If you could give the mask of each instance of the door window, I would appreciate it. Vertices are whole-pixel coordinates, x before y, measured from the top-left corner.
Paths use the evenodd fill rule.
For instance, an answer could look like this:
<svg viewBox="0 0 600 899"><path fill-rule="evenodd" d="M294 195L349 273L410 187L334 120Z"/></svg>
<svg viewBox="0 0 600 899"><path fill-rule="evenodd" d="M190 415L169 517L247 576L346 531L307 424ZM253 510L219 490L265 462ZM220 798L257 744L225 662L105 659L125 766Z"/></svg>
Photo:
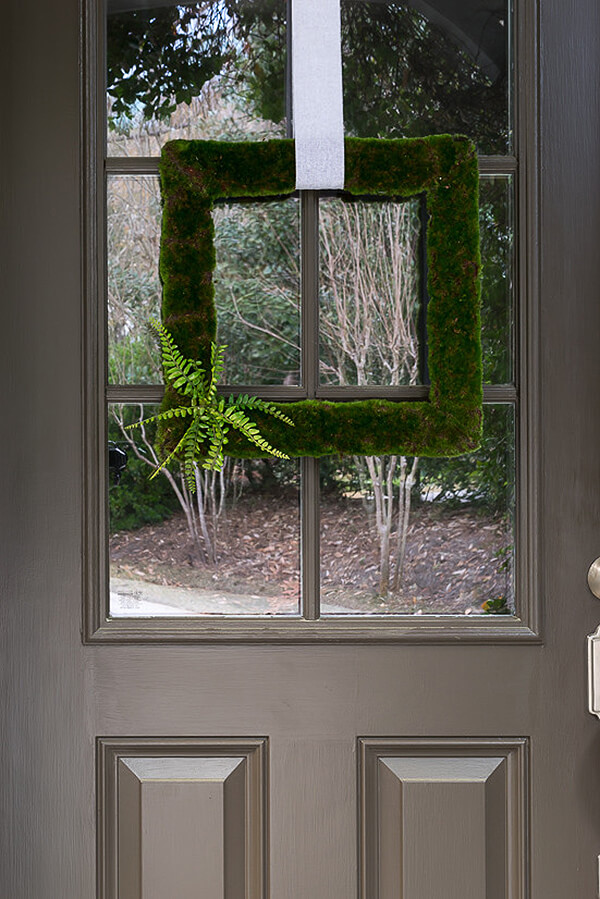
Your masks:
<svg viewBox="0 0 600 899"><path fill-rule="evenodd" d="M481 155L482 332L484 373L484 432L480 450L456 459L365 457L289 460L228 460L221 474L202 473L200 493L190 496L176 466L149 482L157 457L151 429L127 431L126 425L147 416L163 394L159 351L148 321L160 313L160 287L157 270L160 229L158 154L169 139L262 140L289 134L291 116L287 10L284 0L218 2L122 11L109 0L106 19L107 431L111 444L127 451L128 465L118 478L108 475L110 617L273 618L325 623L391 621L409 616L513 621L518 607L526 509L516 501L526 482L515 441L521 435L515 324L517 167L513 89L513 28L507 3L459 4L450 17L427 5L341 0L346 134L388 138L458 131L474 139ZM358 399L364 390L399 388L404 399L427 395L426 213L419 197L405 202L349 202L341 194L308 192L259 205L223 204L215 209L217 340L228 346L223 384L276 401L310 396Z"/></svg>

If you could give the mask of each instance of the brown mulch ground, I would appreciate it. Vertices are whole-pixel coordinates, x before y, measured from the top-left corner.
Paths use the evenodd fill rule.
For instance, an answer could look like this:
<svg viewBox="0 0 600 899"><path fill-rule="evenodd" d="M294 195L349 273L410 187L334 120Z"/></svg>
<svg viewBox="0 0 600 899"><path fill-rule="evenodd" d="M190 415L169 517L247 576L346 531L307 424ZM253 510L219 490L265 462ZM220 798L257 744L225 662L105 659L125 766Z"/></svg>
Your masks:
<svg viewBox="0 0 600 899"><path fill-rule="evenodd" d="M509 539L505 524L466 507L451 511L427 502L412 512L402 587L396 594L378 596L379 546L374 524L360 499L324 496L321 512L321 559L322 601L373 613L409 611L415 613L479 613L484 602L507 594L510 577L506 562ZM298 594L299 526L298 500L293 496L246 495L219 522L217 541L219 561L216 568L202 561L189 537L184 514L177 514L163 523L113 535L110 541L111 570L113 575L178 586L238 593L257 592L277 598L283 610L296 602Z"/></svg>

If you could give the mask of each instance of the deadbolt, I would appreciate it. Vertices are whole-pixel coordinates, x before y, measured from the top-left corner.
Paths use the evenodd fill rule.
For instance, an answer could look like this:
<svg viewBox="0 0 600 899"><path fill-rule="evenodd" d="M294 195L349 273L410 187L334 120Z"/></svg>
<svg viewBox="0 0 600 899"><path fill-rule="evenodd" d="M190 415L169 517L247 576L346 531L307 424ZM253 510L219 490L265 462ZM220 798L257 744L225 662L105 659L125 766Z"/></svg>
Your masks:
<svg viewBox="0 0 600 899"><path fill-rule="evenodd" d="M591 564L588 570L587 579L589 588L593 595L600 599L600 556Z"/></svg>

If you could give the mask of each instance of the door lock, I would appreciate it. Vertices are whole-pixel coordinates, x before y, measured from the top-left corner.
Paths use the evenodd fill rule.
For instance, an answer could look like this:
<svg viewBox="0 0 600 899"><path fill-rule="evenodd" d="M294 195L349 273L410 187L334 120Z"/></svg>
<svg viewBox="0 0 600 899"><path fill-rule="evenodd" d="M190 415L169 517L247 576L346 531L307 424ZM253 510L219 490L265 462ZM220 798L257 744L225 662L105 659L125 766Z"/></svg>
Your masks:
<svg viewBox="0 0 600 899"><path fill-rule="evenodd" d="M590 713L600 718L600 625L596 631L587 637L588 647L588 709Z"/></svg>
<svg viewBox="0 0 600 899"><path fill-rule="evenodd" d="M590 713L600 718L600 626L596 631L587 637L588 645L588 706ZM593 595L600 599L600 557L593 561L588 570L587 579L589 588Z"/></svg>

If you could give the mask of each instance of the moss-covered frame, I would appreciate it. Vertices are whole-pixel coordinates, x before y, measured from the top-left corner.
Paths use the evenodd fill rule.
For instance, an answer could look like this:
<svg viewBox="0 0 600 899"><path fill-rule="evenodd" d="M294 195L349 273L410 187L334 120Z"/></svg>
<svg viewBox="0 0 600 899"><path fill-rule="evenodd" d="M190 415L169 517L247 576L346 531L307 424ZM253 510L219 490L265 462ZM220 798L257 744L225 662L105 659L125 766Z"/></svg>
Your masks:
<svg viewBox="0 0 600 899"><path fill-rule="evenodd" d="M428 213L427 250L429 304L427 314L430 389L427 401L369 399L344 402L309 399L285 403L285 411L295 422L294 429L274 419L255 417L268 441L291 456L321 456L330 454L450 456L474 450L480 442L482 414L478 196L478 169L475 148L466 138L445 135L414 139L385 140L346 138L345 190L354 196L408 198L425 192ZM295 167L293 140L244 142L180 141L167 142L162 151L160 171L163 211L160 260L160 273L163 286L162 319L185 357L207 359L208 348L217 333L212 274L216 264L212 212L215 200L292 195L294 191ZM234 435L228 445L229 456L256 457L257 449ZM165 422L159 441L163 448L172 447L180 421ZM178 396L168 387L162 408L178 405Z"/></svg>

